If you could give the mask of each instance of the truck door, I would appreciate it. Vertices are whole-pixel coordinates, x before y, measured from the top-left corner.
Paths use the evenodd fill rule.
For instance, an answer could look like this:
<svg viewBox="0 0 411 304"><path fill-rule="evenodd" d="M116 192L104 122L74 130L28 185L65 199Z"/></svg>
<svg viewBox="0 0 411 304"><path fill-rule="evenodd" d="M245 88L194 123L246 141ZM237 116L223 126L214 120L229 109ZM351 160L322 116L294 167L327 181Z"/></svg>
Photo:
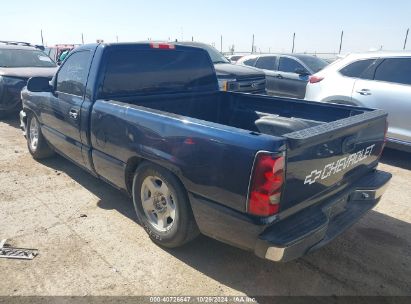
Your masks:
<svg viewBox="0 0 411 304"><path fill-rule="evenodd" d="M375 68L373 73L369 79L358 79L355 83L351 98L360 104L371 108L382 109L388 112L388 117L389 127L387 136L389 140L392 139L404 142L411 143L411 122L410 118L411 108L411 58L404 57L400 58L387 58L382 60Z"/></svg>
<svg viewBox="0 0 411 304"><path fill-rule="evenodd" d="M92 56L91 51L85 50L77 51L72 52L59 70L54 78L54 88L48 100L42 104L41 118L43 126L42 128L44 136L54 147L65 154L69 158L80 165L84 166L84 163L81 151L82 147L80 132L81 120L80 109L84 99L86 84Z"/></svg>

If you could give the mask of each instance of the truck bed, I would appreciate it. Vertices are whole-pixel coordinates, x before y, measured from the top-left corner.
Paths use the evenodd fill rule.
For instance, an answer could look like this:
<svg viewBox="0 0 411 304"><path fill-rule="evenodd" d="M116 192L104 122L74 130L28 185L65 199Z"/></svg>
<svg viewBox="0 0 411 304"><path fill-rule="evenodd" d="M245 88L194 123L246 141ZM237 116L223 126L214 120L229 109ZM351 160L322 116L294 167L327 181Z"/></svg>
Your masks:
<svg viewBox="0 0 411 304"><path fill-rule="evenodd" d="M348 108L344 106L315 103L300 100L229 92L215 92L195 95L187 94L170 94L121 98L115 100L127 103L197 119L268 135L279 136L334 121L364 113L367 109Z"/></svg>

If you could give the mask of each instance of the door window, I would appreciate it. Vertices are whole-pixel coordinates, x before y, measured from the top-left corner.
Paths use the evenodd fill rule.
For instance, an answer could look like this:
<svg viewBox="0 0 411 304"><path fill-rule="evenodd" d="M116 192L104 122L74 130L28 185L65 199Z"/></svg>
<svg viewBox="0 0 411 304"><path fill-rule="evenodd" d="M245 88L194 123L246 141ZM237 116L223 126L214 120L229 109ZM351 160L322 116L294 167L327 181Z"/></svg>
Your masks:
<svg viewBox="0 0 411 304"><path fill-rule="evenodd" d="M356 61L348 65L340 70L340 73L345 76L355 78L363 78L362 76L368 69L376 60L377 59L365 59L367 60L362 60ZM365 79L369 79L369 77L364 77Z"/></svg>
<svg viewBox="0 0 411 304"><path fill-rule="evenodd" d="M277 57L273 56L264 56L259 58L255 66L257 68L269 70L275 70Z"/></svg>
<svg viewBox="0 0 411 304"><path fill-rule="evenodd" d="M376 80L389 82L394 83L411 85L411 58L390 58L385 60L377 67L374 79Z"/></svg>
<svg viewBox="0 0 411 304"><path fill-rule="evenodd" d="M287 57L281 57L279 62L279 66L278 70L283 72L294 73L295 73L296 70L300 70L304 71L308 73L308 71L299 63L295 60Z"/></svg>
<svg viewBox="0 0 411 304"><path fill-rule="evenodd" d="M81 52L76 52L70 55L64 63L57 75L56 87L56 91L60 92L74 95L79 96L83 96L85 92L85 87L88 73L89 69L90 53L89 51L79 51Z"/></svg>

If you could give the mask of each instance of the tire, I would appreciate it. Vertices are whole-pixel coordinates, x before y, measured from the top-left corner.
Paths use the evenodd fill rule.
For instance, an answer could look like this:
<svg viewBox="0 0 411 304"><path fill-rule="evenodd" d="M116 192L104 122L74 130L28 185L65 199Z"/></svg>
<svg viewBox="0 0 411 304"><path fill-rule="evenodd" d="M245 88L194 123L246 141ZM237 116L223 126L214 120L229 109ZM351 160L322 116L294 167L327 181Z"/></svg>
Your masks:
<svg viewBox="0 0 411 304"><path fill-rule="evenodd" d="M178 179L173 174L161 167L148 162L145 162L137 168L133 179L132 192L134 207L140 222L152 240L157 244L164 247L171 248L179 247L192 240L199 235L199 230L195 221L186 191Z"/></svg>
<svg viewBox="0 0 411 304"><path fill-rule="evenodd" d="M42 134L39 121L33 114L28 114L27 117L27 127L26 125L27 135L26 134L28 150L34 159L44 159L49 157L53 155L54 153L53 149L50 147Z"/></svg>

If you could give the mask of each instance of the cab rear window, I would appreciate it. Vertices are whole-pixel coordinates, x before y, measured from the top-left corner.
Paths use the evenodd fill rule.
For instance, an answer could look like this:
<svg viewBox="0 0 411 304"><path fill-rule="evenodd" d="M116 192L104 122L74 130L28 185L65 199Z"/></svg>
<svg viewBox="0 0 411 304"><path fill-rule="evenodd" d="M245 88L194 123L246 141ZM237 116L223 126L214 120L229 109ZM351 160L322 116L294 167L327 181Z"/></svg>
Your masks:
<svg viewBox="0 0 411 304"><path fill-rule="evenodd" d="M145 93L165 93L203 91L217 90L217 81L212 64L208 55L205 51L175 50L128 50L113 50L108 56L108 60L102 88L102 94L104 97L117 96L128 96Z"/></svg>

